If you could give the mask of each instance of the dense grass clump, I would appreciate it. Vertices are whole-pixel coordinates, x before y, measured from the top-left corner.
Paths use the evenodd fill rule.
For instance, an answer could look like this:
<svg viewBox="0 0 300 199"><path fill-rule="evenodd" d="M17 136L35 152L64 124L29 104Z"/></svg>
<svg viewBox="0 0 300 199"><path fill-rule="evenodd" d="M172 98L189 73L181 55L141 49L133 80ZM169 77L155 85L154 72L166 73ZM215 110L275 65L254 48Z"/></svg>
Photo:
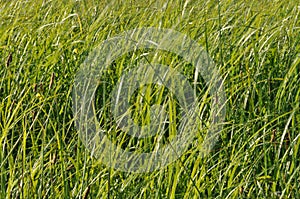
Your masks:
<svg viewBox="0 0 300 199"><path fill-rule="evenodd" d="M271 1L243 1L233 0L205 1L201 0L191 1L170 0L164 1L143 1L45 0L20 0L10 1L2 0L0 7L0 198L300 198L300 157L299 153L300 111L300 4L293 0ZM203 138L199 129L199 137L179 159L165 168L149 173L136 174L123 172L108 168L91 155L79 138L79 133L75 127L72 106L72 92L75 75L80 66L92 50L102 42L123 32L139 27L152 27L173 29L183 33L199 43L210 55L224 80L224 86L227 98L226 105L226 119L217 144L209 154L203 158L199 154L201 150L197 143ZM111 139L125 148L140 149L146 151L152 150L155 143L155 137L138 140L117 129L108 109L102 109L103 105L122 74L129 70L128 65L135 66L138 59L144 58L143 62L154 61L180 69L194 84L194 67L172 53L147 49L126 54L118 59L109 67L96 92L98 97L95 101L98 113L102 111L99 121L111 134ZM131 115L139 125L150 123L149 106L167 102L166 112L175 124L180 121L180 110L177 98L172 98L167 89L156 85L146 85L133 95L131 99ZM203 113L210 109L210 97L206 92L205 82L199 77L196 87L197 93L203 97ZM164 145L172 138L175 126L170 125L165 127L167 132L163 140ZM144 90L146 98L150 100L145 106L135 102L143 100L140 90ZM203 127L208 125L204 119Z"/></svg>

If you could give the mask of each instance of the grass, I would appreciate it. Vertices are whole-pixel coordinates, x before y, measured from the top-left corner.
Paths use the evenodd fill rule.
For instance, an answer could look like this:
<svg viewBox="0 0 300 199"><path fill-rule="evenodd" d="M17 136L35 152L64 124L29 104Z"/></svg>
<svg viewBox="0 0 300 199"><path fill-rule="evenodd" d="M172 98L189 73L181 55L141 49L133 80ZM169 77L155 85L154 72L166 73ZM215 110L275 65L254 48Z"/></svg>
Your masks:
<svg viewBox="0 0 300 199"><path fill-rule="evenodd" d="M71 1L43 0L32 1L18 0L12 1L0 0L0 171L0 198L300 198L299 134L300 128L299 94L300 75L300 10L297 1L288 0L280 1L239 1L235 0L205 1L200 0L183 2L178 0L158 1ZM223 78L226 95L226 119L217 144L209 154L203 158L199 155L201 150L196 139L178 160L166 167L150 173L135 174L123 172L108 168L91 155L79 138L79 134L74 124L74 116L72 110L72 92L75 75L79 68L90 52L104 40L137 27L146 27L169 28L184 33L204 47L216 64ZM134 60L141 58L146 51L142 51L125 55L116 61L106 72L104 83L99 85L97 98L95 102L99 108L119 78L128 68L128 63L135 64ZM107 111L100 109L104 114L98 118L112 134L111 139L118 143L128 145L136 149L147 150L154 146L151 138L139 141L119 132ZM160 51L151 51L146 59L180 68L193 83L194 68L174 55ZM172 100L165 88L148 85L145 100L168 103L167 114L176 121L178 109L176 98ZM132 108L132 115L137 123L146 124L150 117L147 111L152 104L144 105L138 104ZM199 77L198 93L204 97L207 89ZM174 132L174 127L169 127L169 137L164 137L166 144ZM203 106L209 109L210 96L201 102ZM137 93L131 100L141 100L141 96ZM199 140L203 131L199 131Z"/></svg>

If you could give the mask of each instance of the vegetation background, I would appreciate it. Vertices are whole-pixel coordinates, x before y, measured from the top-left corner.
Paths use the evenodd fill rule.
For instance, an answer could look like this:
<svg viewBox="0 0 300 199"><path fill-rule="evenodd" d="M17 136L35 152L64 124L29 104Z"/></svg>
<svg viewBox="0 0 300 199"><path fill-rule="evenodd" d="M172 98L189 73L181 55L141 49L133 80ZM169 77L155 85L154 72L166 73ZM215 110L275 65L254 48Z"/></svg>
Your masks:
<svg viewBox="0 0 300 199"><path fill-rule="evenodd" d="M300 198L299 146L300 114L299 108L300 82L300 2L293 0L270 1L248 0L197 0L183 1L177 0L151 1L57 0L0 0L0 194L0 198ZM117 171L106 167L90 155L80 140L74 124L72 109L72 86L76 71L91 51L104 40L137 27L148 27L169 28L184 33L204 47L215 62L223 77L227 100L226 122L217 145L205 158L199 157L199 146L194 142L180 159L167 167L151 173L136 174ZM113 82L124 69L128 60L140 56L137 54L124 57L112 67L107 80Z"/></svg>

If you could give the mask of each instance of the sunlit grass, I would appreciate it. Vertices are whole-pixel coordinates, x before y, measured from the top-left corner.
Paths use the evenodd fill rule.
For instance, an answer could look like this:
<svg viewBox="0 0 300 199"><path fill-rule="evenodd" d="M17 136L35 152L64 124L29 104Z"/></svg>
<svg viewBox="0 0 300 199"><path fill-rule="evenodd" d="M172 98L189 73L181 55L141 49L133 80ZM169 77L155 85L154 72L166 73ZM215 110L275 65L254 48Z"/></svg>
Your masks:
<svg viewBox="0 0 300 199"><path fill-rule="evenodd" d="M0 4L0 159L0 198L197 198L300 198L299 174L300 116L299 106L300 84L300 11L296 1L289 0L281 1L189 1L184 2L179 0L161 1L69 1L28 1L22 0L8 1L2 0ZM107 168L90 154L81 141L74 125L74 116L72 110L72 87L76 72L91 50L105 40L133 28L150 27L169 28L182 32L203 46L215 62L224 80L224 85L227 98L225 123L218 142L211 152L205 157L201 158L199 143L195 140L181 158L167 167L150 173L136 174L122 172ZM143 57L143 51L126 55L118 60L106 73L106 79L99 85L96 103L101 107L103 96L108 99L110 92L124 71L128 71L128 65ZM141 141L132 138L116 129L108 109L99 121L105 123L107 129L112 131L111 140L146 151L154 147L155 139L146 138ZM171 53L153 51L149 53L145 61L154 61L181 69L193 84L193 67ZM149 85L145 92L148 100L156 102L166 102L169 119L175 120L178 113L177 100L170 97L162 87L154 88ZM132 115L136 122L144 124L149 122L149 104L136 104L132 109ZM206 88L199 78L198 94L205 96ZM209 109L209 96L207 96L203 110ZM169 129L169 137L163 138L166 144L174 131ZM201 142L203 132L199 131L198 141ZM141 100L138 94L131 100Z"/></svg>

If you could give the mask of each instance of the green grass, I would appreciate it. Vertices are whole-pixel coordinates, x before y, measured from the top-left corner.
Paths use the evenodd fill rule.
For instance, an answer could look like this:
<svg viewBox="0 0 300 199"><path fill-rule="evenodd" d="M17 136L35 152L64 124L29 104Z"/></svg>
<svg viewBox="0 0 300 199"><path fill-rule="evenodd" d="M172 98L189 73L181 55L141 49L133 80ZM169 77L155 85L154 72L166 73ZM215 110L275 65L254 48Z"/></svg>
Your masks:
<svg viewBox="0 0 300 199"><path fill-rule="evenodd" d="M0 198L212 198L300 198L300 157L299 152L300 112L299 108L300 98L300 4L293 0L273 1L239 1L235 0L205 1L200 0L183 2L178 0L158 1L124 1L66 0L60 1L54 0L34 1L16 0L12 1L0 0L0 7ZM203 158L199 155L201 149L195 140L181 158L165 168L149 173L136 174L118 171L108 168L90 154L79 138L79 134L75 127L72 109L72 86L77 71L90 52L104 40L136 27L147 27L170 28L183 33L199 43L211 56L224 79L224 86L227 98L226 107L226 119L217 144L209 154ZM124 71L128 71L128 64L141 57L146 51L147 50L125 55L116 61L106 72L105 84L99 85L96 103L100 106ZM144 150L153 149L153 140L149 138L139 141L119 132L110 116L107 110L99 119L108 130L112 132L111 139L118 143ZM193 67L174 55L159 51L151 51L146 59L180 68L193 83ZM176 122L177 101L167 94L165 88L149 85L146 89L146 99L156 102L166 101L168 105L167 114ZM132 115L137 123L146 124L149 120L149 105L135 104ZM210 96L205 96L206 88L199 79L197 90L201 96L207 97L202 103L203 107L209 108ZM169 140L174 132L174 127L169 127ZM137 92L131 101L141 100ZM203 132L199 132L199 141Z"/></svg>

